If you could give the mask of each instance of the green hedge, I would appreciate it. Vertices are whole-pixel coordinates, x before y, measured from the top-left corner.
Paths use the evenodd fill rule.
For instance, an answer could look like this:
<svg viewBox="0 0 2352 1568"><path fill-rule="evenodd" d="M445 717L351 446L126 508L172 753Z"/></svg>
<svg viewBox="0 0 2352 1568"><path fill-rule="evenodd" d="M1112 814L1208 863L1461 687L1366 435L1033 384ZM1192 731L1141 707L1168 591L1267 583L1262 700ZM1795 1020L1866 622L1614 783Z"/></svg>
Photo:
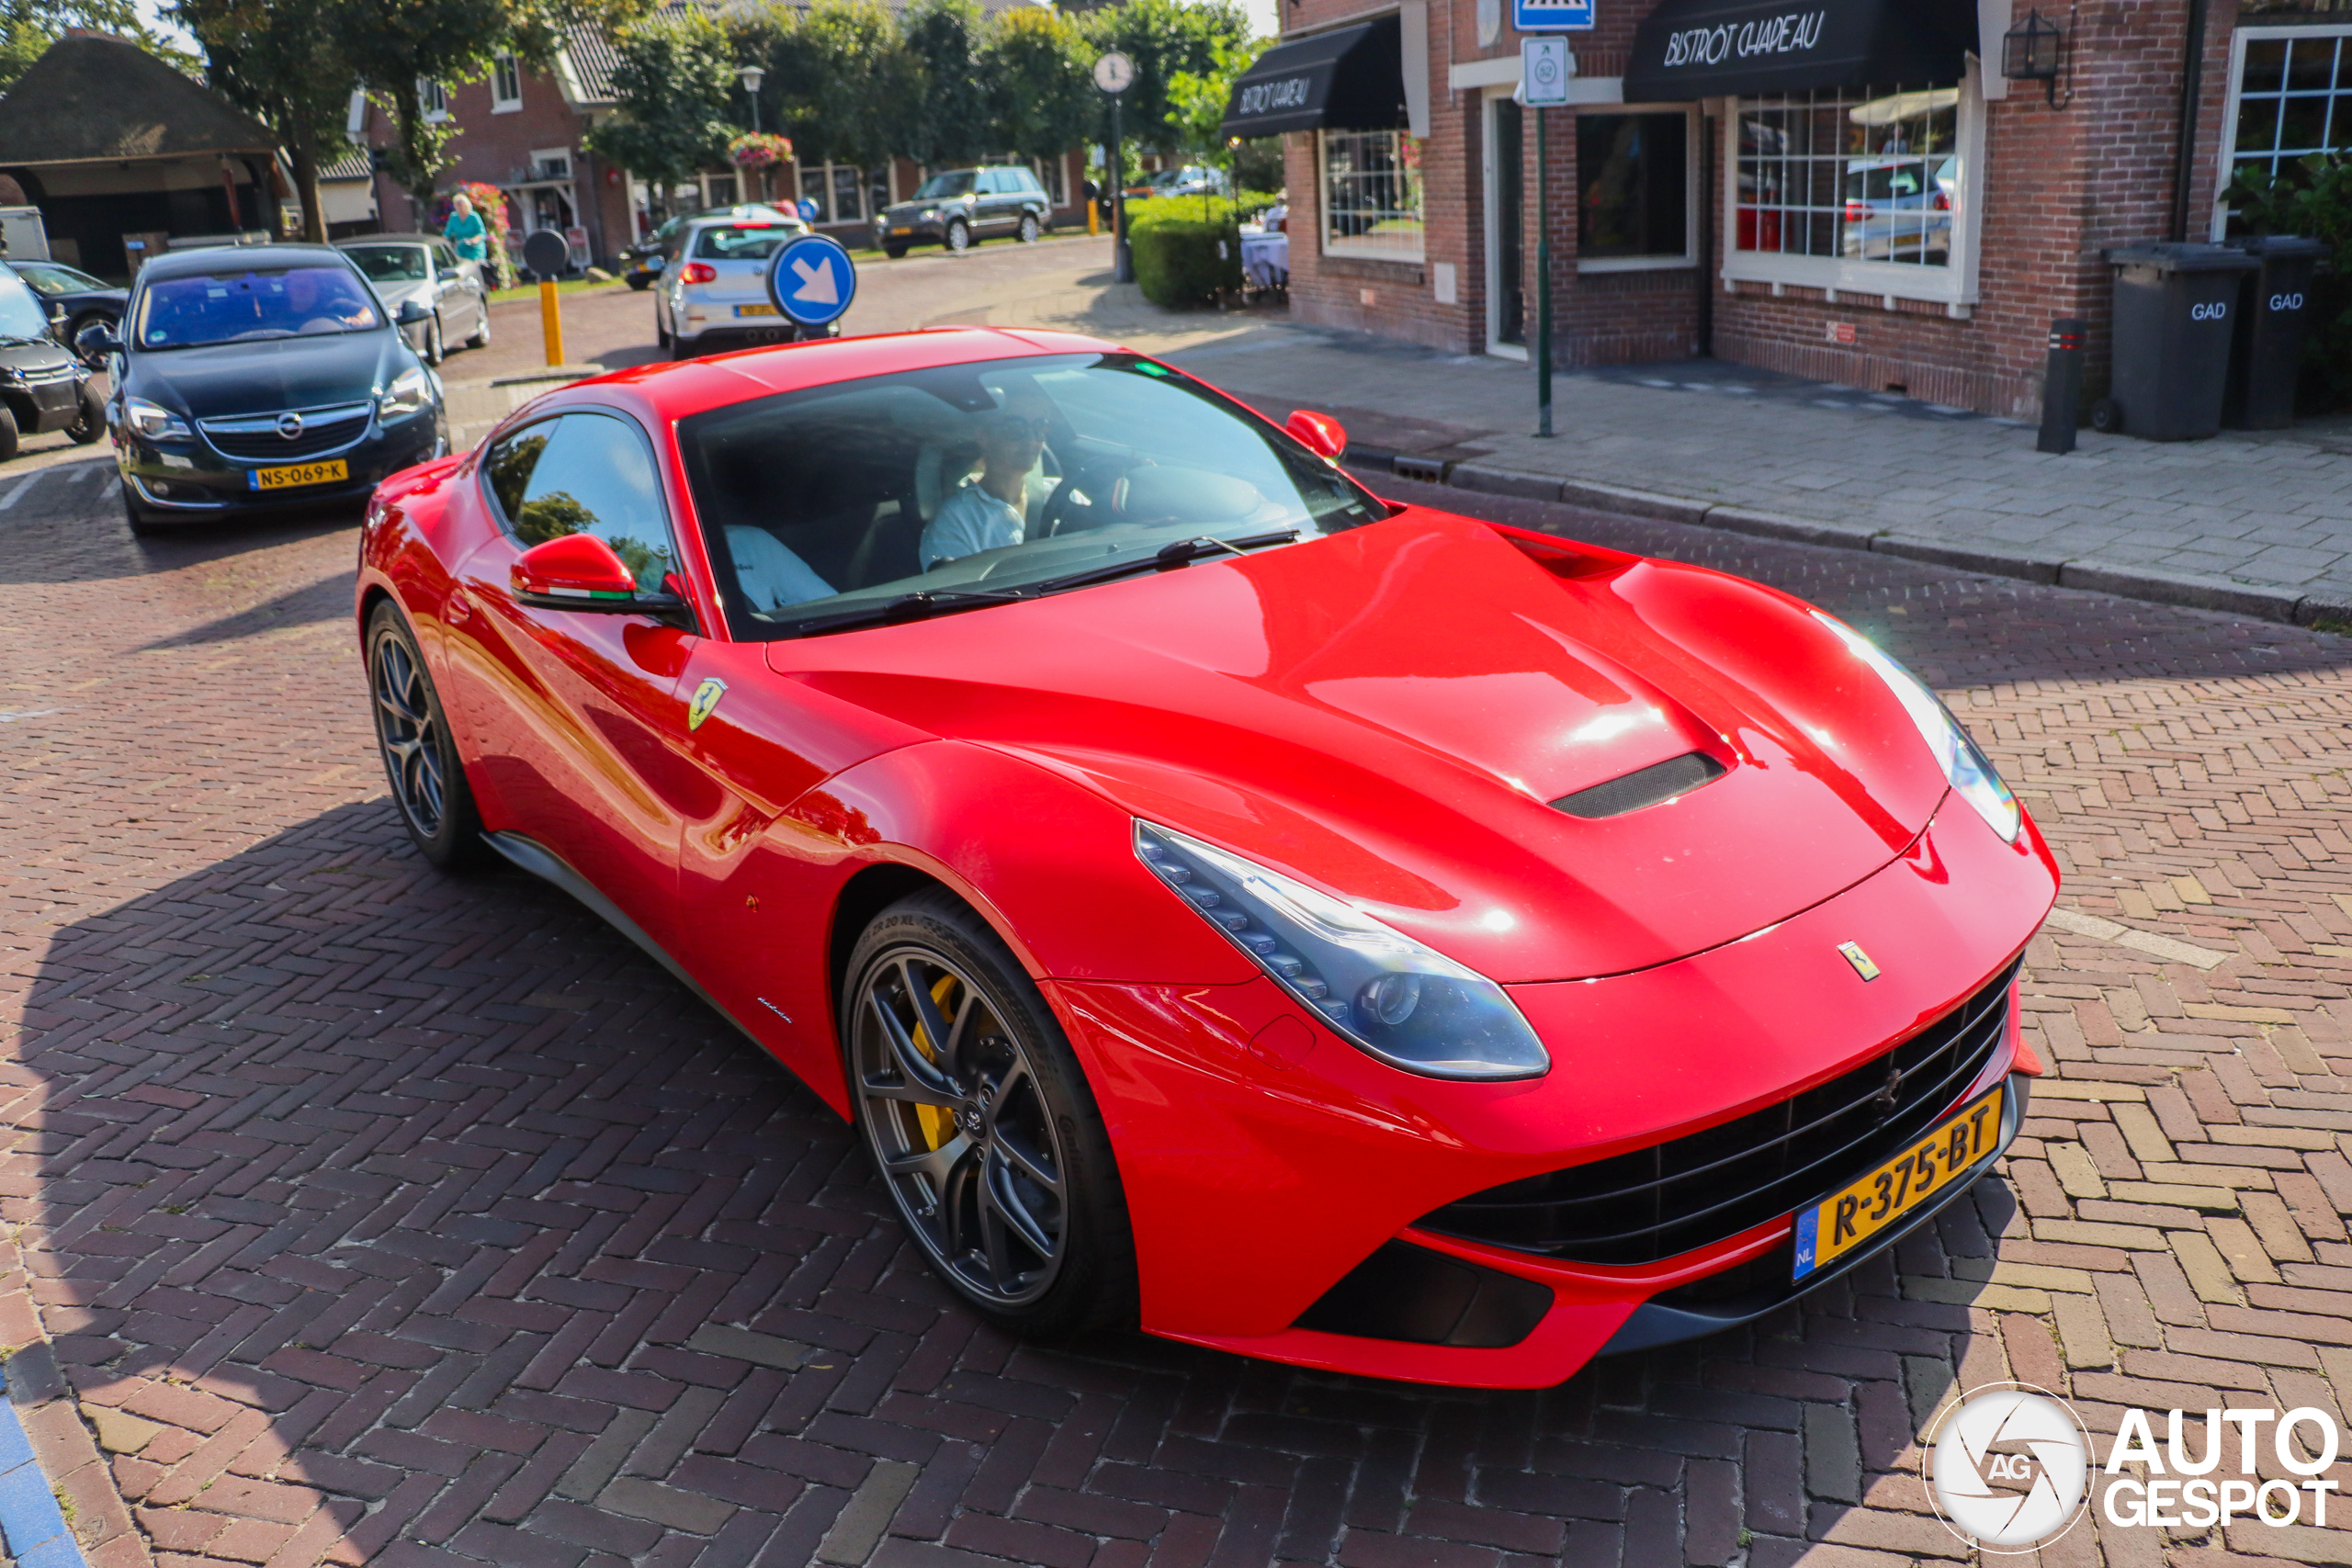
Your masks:
<svg viewBox="0 0 2352 1568"><path fill-rule="evenodd" d="M1166 197L1130 205L1127 210L1131 247L1137 284L1148 300L1167 307L1213 303L1220 292L1241 288L1238 226L1241 214L1259 211L1278 199L1268 194L1244 192L1237 204L1215 197L1205 204L1196 197Z"/></svg>

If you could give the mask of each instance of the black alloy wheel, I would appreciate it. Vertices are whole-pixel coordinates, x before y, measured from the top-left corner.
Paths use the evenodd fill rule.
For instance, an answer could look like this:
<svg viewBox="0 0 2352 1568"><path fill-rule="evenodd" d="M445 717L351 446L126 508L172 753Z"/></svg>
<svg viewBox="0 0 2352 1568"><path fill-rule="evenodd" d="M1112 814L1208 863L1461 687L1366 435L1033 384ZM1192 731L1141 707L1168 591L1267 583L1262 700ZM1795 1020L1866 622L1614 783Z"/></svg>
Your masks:
<svg viewBox="0 0 2352 1568"><path fill-rule="evenodd" d="M961 254L968 251L973 242L969 227L964 220L956 219L949 221L945 226L944 243L946 249L953 253Z"/></svg>
<svg viewBox="0 0 2352 1568"><path fill-rule="evenodd" d="M481 854L481 824L447 721L412 632L398 609L388 601L379 604L369 618L368 667L376 729L392 797L406 829L424 857L437 868L450 869L476 863Z"/></svg>
<svg viewBox="0 0 2352 1568"><path fill-rule="evenodd" d="M1024 244L1035 243L1040 238L1041 230L1036 214L1024 212L1021 218L1017 234L1018 242Z"/></svg>
<svg viewBox="0 0 2352 1568"><path fill-rule="evenodd" d="M865 1143L901 1219L932 1266L967 1304L1000 1327L1040 1338L1135 1320L1133 1241L1109 1139L1075 1055L1044 999L993 931L961 902L941 891L912 896L884 911L862 936L853 955L842 1014L850 1086Z"/></svg>
<svg viewBox="0 0 2352 1568"><path fill-rule="evenodd" d="M437 366L443 363L446 354L445 340L440 318L437 310L427 325L424 348L421 356L427 366Z"/></svg>

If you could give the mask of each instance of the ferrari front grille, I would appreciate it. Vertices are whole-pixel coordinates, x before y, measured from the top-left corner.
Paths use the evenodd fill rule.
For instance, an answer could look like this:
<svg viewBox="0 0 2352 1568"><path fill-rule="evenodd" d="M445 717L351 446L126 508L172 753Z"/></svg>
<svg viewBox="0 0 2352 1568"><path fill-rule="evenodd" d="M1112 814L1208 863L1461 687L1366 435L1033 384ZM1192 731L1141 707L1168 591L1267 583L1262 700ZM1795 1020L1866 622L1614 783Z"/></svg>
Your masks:
<svg viewBox="0 0 2352 1568"><path fill-rule="evenodd" d="M2001 1047L2007 1026L2012 965L1927 1028L1866 1064L1791 1099L1713 1128L1632 1152L1488 1189L1436 1210L1418 1222L1426 1230L1571 1260L1607 1265L1638 1265L1668 1258L1739 1234L1795 1209L1890 1157L1951 1110Z"/></svg>

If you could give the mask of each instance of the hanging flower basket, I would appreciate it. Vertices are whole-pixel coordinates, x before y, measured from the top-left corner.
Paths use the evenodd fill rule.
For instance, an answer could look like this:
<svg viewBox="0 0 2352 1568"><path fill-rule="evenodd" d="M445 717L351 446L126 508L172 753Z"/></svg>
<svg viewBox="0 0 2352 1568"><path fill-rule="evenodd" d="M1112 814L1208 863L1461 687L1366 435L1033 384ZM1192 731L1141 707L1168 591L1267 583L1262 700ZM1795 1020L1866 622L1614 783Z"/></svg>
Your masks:
<svg viewBox="0 0 2352 1568"><path fill-rule="evenodd" d="M734 137L727 143L727 161L741 169L765 169L789 163L793 157L793 145L789 138L771 133L745 133Z"/></svg>

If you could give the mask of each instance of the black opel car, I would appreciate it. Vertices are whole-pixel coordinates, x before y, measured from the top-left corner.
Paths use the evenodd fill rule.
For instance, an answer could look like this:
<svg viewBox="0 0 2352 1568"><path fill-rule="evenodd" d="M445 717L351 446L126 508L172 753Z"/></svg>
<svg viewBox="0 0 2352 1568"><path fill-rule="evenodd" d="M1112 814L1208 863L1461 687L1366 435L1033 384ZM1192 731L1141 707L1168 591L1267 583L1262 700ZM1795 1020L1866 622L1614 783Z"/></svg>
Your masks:
<svg viewBox="0 0 2352 1568"><path fill-rule="evenodd" d="M103 404L90 383L90 369L51 336L51 321L33 291L12 272L0 265L0 461L15 457L21 436L64 430L77 444L96 441L103 427Z"/></svg>
<svg viewBox="0 0 2352 1568"><path fill-rule="evenodd" d="M97 340L116 367L114 398L107 406L129 523L138 532L174 519L193 521L262 509L360 501L387 475L446 451L447 434L441 386L398 330L422 322L430 313L413 300L392 313L340 251L317 245L176 251L147 264L139 274L122 331Z"/></svg>

